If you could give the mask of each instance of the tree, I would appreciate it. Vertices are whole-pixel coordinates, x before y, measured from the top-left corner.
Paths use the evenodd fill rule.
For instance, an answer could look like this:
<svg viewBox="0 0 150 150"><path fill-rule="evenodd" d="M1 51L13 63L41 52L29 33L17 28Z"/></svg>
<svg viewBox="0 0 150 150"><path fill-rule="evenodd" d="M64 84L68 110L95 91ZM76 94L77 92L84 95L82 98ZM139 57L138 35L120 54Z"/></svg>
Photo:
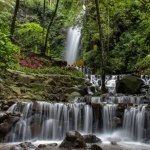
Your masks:
<svg viewBox="0 0 150 150"><path fill-rule="evenodd" d="M59 0L57 0L55 10L53 14L49 24L47 30L45 41L44 47L42 51L42 53L44 56L47 51L47 46L49 33L54 19L56 15L57 10L58 8Z"/></svg>
<svg viewBox="0 0 150 150"><path fill-rule="evenodd" d="M20 0L16 0L16 6L15 4L14 14L12 20L10 31L10 37L11 41L13 41L13 37L15 29L15 24L17 16L17 15L19 8Z"/></svg>
<svg viewBox="0 0 150 150"><path fill-rule="evenodd" d="M99 32L99 41L100 39L99 45L99 49L101 49L101 61L102 59L101 64L101 72L102 86L101 88L103 93L107 92L106 91L105 84L105 56L104 52L105 54L104 46L103 35L104 37L103 32L102 26L100 13L99 8L99 4L98 0L95 0L96 9L97 15L98 26Z"/></svg>

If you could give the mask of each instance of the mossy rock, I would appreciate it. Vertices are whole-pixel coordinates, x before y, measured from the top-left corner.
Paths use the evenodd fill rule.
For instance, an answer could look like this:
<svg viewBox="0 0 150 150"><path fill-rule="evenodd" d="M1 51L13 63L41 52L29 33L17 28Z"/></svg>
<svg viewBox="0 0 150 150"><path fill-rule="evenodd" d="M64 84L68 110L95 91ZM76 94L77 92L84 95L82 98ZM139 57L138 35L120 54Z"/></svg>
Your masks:
<svg viewBox="0 0 150 150"><path fill-rule="evenodd" d="M43 83L43 86L49 86L47 85L53 86L57 85L56 84L53 78L49 78L48 80L43 81L42 85Z"/></svg>
<svg viewBox="0 0 150 150"><path fill-rule="evenodd" d="M99 96L103 94L104 94L102 90L97 91L96 94L95 92L93 96Z"/></svg>
<svg viewBox="0 0 150 150"><path fill-rule="evenodd" d="M21 95L21 91L19 87L11 86L9 86L10 89L18 95Z"/></svg>
<svg viewBox="0 0 150 150"><path fill-rule="evenodd" d="M44 90L44 86L42 84L38 83L33 83L29 85L31 86L33 91L43 91Z"/></svg>
<svg viewBox="0 0 150 150"><path fill-rule="evenodd" d="M68 94L67 100L68 102L72 100L74 100L74 98L82 96L81 95L81 94L77 92L73 92L70 94Z"/></svg>
<svg viewBox="0 0 150 150"><path fill-rule="evenodd" d="M140 89L144 84L143 80L137 77L131 75L127 75L129 76L126 76L122 79L117 81L116 84L116 91L117 93L132 94L140 94Z"/></svg>
<svg viewBox="0 0 150 150"><path fill-rule="evenodd" d="M18 77L18 82L25 84L28 84L35 81L36 79L33 75L29 75L25 74L21 73L23 74L19 74Z"/></svg>

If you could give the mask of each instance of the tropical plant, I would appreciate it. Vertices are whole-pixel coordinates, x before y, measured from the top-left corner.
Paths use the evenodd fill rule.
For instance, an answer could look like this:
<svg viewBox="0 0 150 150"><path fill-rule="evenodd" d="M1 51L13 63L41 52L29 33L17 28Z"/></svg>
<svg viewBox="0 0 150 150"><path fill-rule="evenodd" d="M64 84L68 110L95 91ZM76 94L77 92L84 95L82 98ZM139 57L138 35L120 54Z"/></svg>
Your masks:
<svg viewBox="0 0 150 150"><path fill-rule="evenodd" d="M16 62L17 60L16 61L16 57L15 55L19 53L19 49L16 45L12 44L10 40L7 35L1 32L0 33L0 60L1 60L0 64L0 68L5 68L9 67L10 64Z"/></svg>
<svg viewBox="0 0 150 150"><path fill-rule="evenodd" d="M17 38L19 42L26 51L28 50L32 51L36 53L40 53L42 45L43 38L42 33L43 35L43 29L40 25L40 24L35 23L31 22L31 23L29 22L27 23L25 23L21 25L20 26L17 31L16 36L16 40ZM46 33L46 28L45 31ZM45 37L45 32L44 35Z"/></svg>

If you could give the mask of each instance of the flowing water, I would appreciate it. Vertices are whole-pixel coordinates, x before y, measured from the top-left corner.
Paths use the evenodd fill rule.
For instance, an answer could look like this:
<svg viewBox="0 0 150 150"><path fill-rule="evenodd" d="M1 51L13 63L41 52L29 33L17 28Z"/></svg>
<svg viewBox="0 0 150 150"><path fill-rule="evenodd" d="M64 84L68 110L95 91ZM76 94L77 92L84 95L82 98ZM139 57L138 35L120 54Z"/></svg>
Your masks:
<svg viewBox="0 0 150 150"><path fill-rule="evenodd" d="M73 65L74 63L77 59L79 53L79 49L81 34L80 28L76 27L75 28L71 27L68 29L67 38L66 45L65 58L65 59L68 63L69 65Z"/></svg>
<svg viewBox="0 0 150 150"><path fill-rule="evenodd" d="M86 103L81 103L67 104L59 103L37 102L33 102L35 103L29 102L31 103L21 103L15 104L9 108L8 112L13 112L17 111L23 114L21 118L7 135L5 140L8 142L12 142L29 140L33 139L40 140L62 140L64 137L67 131L76 130L84 134L94 133L101 134L99 133L109 134L117 131L115 124L113 120L116 116L116 113L118 108L118 104L109 104L99 105L95 107L90 105L86 105ZM121 129L122 132L126 133L125 136L129 136L132 140L141 141L147 141L150 137L150 121L149 123L150 115L150 108L146 105L142 104L134 107L132 106L127 107L124 111L123 120L123 126Z"/></svg>

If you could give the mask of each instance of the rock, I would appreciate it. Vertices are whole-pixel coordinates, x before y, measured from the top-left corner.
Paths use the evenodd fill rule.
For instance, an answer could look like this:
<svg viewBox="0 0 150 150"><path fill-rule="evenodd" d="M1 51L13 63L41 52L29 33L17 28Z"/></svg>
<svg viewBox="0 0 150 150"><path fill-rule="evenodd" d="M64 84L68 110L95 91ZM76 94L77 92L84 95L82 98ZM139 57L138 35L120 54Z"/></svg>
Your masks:
<svg viewBox="0 0 150 150"><path fill-rule="evenodd" d="M28 84L35 81L36 78L32 75L29 75L22 73L18 75L18 82L24 84Z"/></svg>
<svg viewBox="0 0 150 150"><path fill-rule="evenodd" d="M48 146L45 144L41 144L37 146L39 147L37 148L44 148Z"/></svg>
<svg viewBox="0 0 150 150"><path fill-rule="evenodd" d="M0 124L0 133L8 133L9 132L11 128L11 124L8 123L8 122L4 122Z"/></svg>
<svg viewBox="0 0 150 150"><path fill-rule="evenodd" d="M14 146L9 150L24 150L35 149L35 147L32 143L28 142L23 142L25 143L21 143L18 145Z"/></svg>
<svg viewBox="0 0 150 150"><path fill-rule="evenodd" d="M102 142L100 138L99 140L98 136L97 138L96 135L90 134L88 135L83 135L83 137L86 143L93 143Z"/></svg>
<svg viewBox="0 0 150 150"><path fill-rule="evenodd" d="M53 86L57 85L56 84L54 80L52 79L54 78L50 78L47 80L43 81L42 85L45 86L49 86L47 85Z"/></svg>
<svg viewBox="0 0 150 150"><path fill-rule="evenodd" d="M21 92L19 87L11 86L9 86L10 89L18 95L21 95Z"/></svg>
<svg viewBox="0 0 150 150"><path fill-rule="evenodd" d="M59 148L85 148L86 146L86 144L83 137L79 132L75 131L70 131L66 133L66 137L65 138L60 145Z"/></svg>
<svg viewBox="0 0 150 150"><path fill-rule="evenodd" d="M74 98L82 96L81 95L81 94L77 92L72 92L69 96L68 94L67 101L75 100L74 99Z"/></svg>
<svg viewBox="0 0 150 150"><path fill-rule="evenodd" d="M9 106L7 105L3 105L2 110L6 111L7 109L8 111Z"/></svg>
<svg viewBox="0 0 150 150"><path fill-rule="evenodd" d="M32 138L35 138L39 136L41 131L41 127L40 124L34 123L30 126L32 134Z"/></svg>
<svg viewBox="0 0 150 150"><path fill-rule="evenodd" d="M150 88L149 88L146 94L147 97L150 98Z"/></svg>
<svg viewBox="0 0 150 150"><path fill-rule="evenodd" d="M11 124L13 124L17 122L20 118L21 117L14 116L10 116L7 118L7 122Z"/></svg>
<svg viewBox="0 0 150 150"><path fill-rule="evenodd" d="M122 125L122 121L121 118L117 117L114 117L113 120L113 124L114 122L115 126L121 126Z"/></svg>
<svg viewBox="0 0 150 150"><path fill-rule="evenodd" d="M43 91L44 89L44 85L43 85L40 83L31 83L30 86L31 86L33 91Z"/></svg>
<svg viewBox="0 0 150 150"><path fill-rule="evenodd" d="M48 146L55 147L59 144L55 143L51 143L51 144L46 145Z"/></svg>
<svg viewBox="0 0 150 150"><path fill-rule="evenodd" d="M5 89L4 88L3 84L0 83L0 89L1 91Z"/></svg>
<svg viewBox="0 0 150 150"><path fill-rule="evenodd" d="M120 80L117 80L116 85L116 93L132 94L140 94L140 89L144 84L143 80L137 77L130 75L125 76L123 79Z"/></svg>
<svg viewBox="0 0 150 150"><path fill-rule="evenodd" d="M91 150L103 150L99 145L93 144L88 148Z"/></svg>
<svg viewBox="0 0 150 150"><path fill-rule="evenodd" d="M0 123L4 121L4 120L8 118L8 115L5 113L0 113Z"/></svg>
<svg viewBox="0 0 150 150"><path fill-rule="evenodd" d="M117 145L117 142L113 141L111 141L110 144L113 145Z"/></svg>

